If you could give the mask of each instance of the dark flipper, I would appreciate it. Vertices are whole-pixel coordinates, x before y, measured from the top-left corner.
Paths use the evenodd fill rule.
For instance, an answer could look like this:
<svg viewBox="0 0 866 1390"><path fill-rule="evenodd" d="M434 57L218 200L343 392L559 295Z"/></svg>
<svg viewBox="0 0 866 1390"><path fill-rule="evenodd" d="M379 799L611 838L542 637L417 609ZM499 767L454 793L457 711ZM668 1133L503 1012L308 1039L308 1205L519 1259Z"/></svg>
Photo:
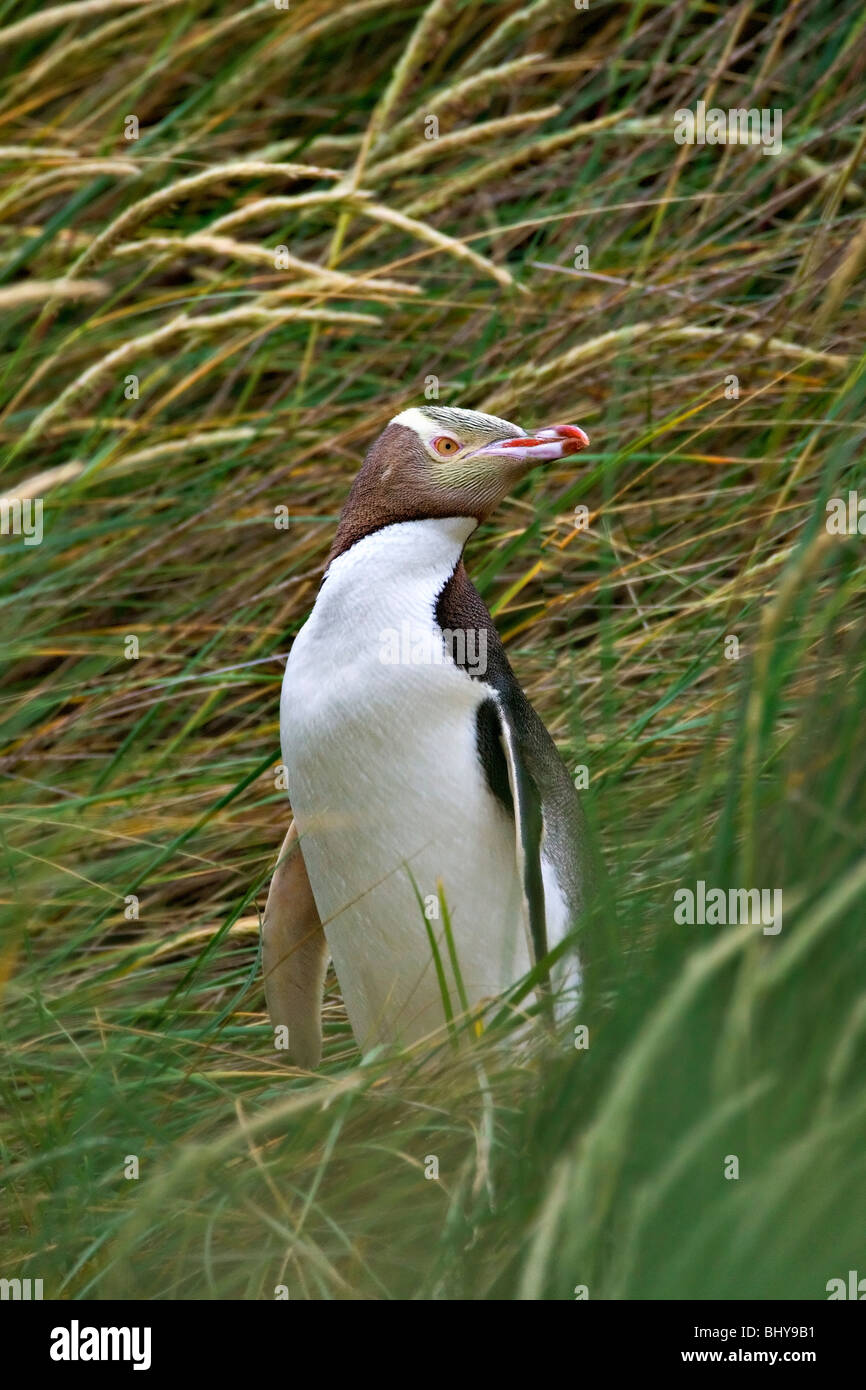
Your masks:
<svg viewBox="0 0 866 1390"><path fill-rule="evenodd" d="M587 895L589 864L584 818L573 783L550 735L516 680L489 612L460 562L438 598L436 610L437 621L445 633L468 632L474 636L455 643L451 654L469 675L491 687L490 696L478 710L478 749L490 789L514 817L518 860L524 887L529 928L531 958L536 964L549 950L542 853L553 868L572 923L577 921ZM460 652L485 650L487 667L482 670L459 659ZM476 638L484 633L484 649Z"/></svg>

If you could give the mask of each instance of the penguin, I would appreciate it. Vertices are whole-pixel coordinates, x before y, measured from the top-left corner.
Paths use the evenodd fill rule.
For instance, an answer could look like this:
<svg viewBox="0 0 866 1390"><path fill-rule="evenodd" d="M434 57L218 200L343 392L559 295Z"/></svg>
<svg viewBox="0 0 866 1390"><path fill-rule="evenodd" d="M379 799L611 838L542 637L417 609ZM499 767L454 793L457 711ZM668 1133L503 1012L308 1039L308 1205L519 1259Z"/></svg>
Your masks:
<svg viewBox="0 0 866 1390"><path fill-rule="evenodd" d="M590 440L578 425L549 426L528 434L521 426L481 412L427 405L396 414L369 450L344 505L312 612L295 639L285 669L280 706L281 747L293 817L271 882L261 928L266 999L272 1025L288 1028L288 1054L299 1067L313 1069L320 1063L322 994L328 961L331 957L354 1036L363 1054L379 1044L410 1044L440 1028L445 1020L500 996L572 932L586 901L590 872L584 818L570 774L515 676L489 612L466 572L462 553L469 537L532 467L583 450ZM566 952L551 972L559 1007L573 1005L580 985L580 960Z"/></svg>

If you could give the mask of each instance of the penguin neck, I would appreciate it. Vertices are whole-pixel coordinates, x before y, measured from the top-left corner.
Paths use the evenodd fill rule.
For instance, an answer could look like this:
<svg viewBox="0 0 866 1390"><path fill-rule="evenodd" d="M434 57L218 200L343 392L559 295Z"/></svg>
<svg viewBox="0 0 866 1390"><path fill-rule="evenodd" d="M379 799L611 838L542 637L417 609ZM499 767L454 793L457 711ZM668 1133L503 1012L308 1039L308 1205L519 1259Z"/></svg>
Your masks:
<svg viewBox="0 0 866 1390"><path fill-rule="evenodd" d="M467 539L478 524L474 517L450 516L397 522L368 533L332 560L325 574L317 602L331 608L337 601L353 606L375 604L390 594L399 605L402 595L428 596L433 602L460 563Z"/></svg>
<svg viewBox="0 0 866 1390"><path fill-rule="evenodd" d="M426 517L395 522L374 529L360 536L349 545L331 554L325 577L335 571L370 570L393 571L397 580L401 573L407 576L422 571L441 568L444 581L460 561L466 542L479 523L476 518L456 515L440 517Z"/></svg>
<svg viewBox="0 0 866 1390"><path fill-rule="evenodd" d="M374 474L379 461L371 453L357 476L341 513L326 566L370 536L403 523L423 523L451 525L459 521L464 527L466 536L479 525L479 518L466 514L454 498L432 488L422 488L408 483L390 489L381 486L380 481Z"/></svg>

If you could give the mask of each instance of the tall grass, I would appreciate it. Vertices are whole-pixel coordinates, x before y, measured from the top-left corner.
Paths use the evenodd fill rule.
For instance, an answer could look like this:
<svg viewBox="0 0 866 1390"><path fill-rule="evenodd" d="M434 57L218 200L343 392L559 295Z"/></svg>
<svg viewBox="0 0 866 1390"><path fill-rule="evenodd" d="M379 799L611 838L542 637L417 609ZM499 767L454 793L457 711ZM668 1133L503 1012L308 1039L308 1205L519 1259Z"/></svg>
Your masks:
<svg viewBox="0 0 866 1390"><path fill-rule="evenodd" d="M42 1277L47 1297L291 1298L539 1298L824 1297L827 1281L866 1261L866 1114L864 537L827 534L826 501L863 487L864 23L857 5L634 3L355 3L73 3L59 8L0 3L0 428L6 496L44 498L44 541L2 536L2 764L2 1275ZM337 513L363 449L392 415L434 387L441 402L498 411L527 425L576 419L594 439L579 463L540 469L471 543L469 560L518 672L571 767L589 770L588 809L609 876L582 930L588 1048L497 1029L360 1061L333 978L326 993L324 1069L314 1078L284 1065L263 1012L257 915L286 824L285 794L275 785L282 662L315 594ZM784 151L674 144L674 111L698 102L783 110ZM675 923L673 893L696 884L783 889L783 930Z"/></svg>

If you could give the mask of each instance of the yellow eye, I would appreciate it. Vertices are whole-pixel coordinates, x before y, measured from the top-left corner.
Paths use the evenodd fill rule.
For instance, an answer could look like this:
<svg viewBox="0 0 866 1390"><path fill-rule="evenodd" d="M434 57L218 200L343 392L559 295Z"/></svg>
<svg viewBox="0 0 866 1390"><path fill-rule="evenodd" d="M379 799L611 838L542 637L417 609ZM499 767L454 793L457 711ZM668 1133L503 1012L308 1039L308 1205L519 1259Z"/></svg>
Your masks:
<svg viewBox="0 0 866 1390"><path fill-rule="evenodd" d="M440 436L432 441L432 446L437 453L441 455L453 455L460 451L460 444L452 438L447 436Z"/></svg>

